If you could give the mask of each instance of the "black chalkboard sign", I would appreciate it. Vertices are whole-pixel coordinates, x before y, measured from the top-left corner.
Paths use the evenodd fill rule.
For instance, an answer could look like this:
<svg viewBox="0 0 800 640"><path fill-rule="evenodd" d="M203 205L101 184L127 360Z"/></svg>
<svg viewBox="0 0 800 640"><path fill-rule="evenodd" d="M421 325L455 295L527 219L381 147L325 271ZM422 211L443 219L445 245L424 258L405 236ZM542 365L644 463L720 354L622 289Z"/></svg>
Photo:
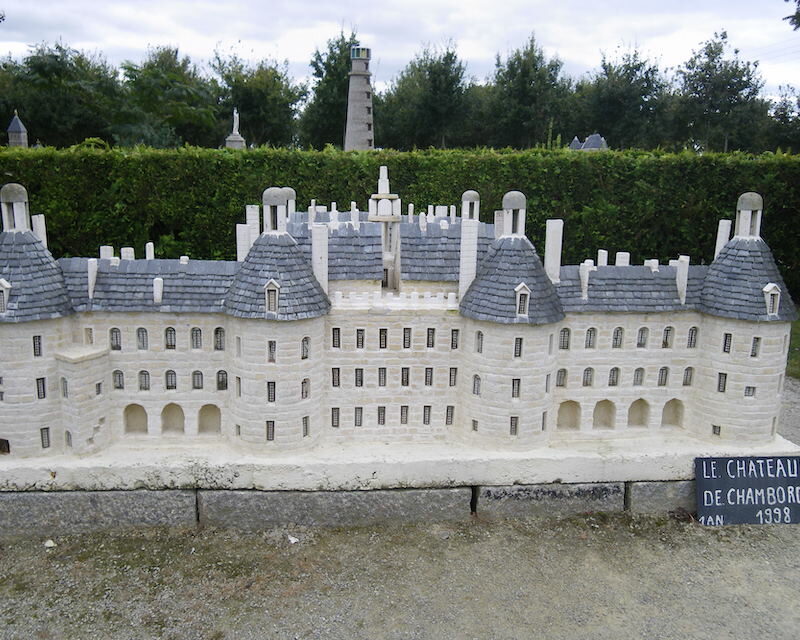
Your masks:
<svg viewBox="0 0 800 640"><path fill-rule="evenodd" d="M767 456L763 457L733 457L695 458L695 470L698 519L704 525L750 524L779 524L800 523L800 456Z"/></svg>

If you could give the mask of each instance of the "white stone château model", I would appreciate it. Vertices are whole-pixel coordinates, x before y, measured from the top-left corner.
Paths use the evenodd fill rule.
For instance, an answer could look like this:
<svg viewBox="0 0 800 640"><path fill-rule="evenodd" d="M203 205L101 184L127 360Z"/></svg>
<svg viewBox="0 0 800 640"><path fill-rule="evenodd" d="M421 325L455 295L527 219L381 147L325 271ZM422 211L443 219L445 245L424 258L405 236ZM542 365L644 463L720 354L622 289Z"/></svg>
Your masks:
<svg viewBox="0 0 800 640"><path fill-rule="evenodd" d="M3 229L0 242L0 449L11 457L93 453L124 442L177 447L193 439L213 449L220 440L266 459L275 451L304 452L335 443L428 443L489 451L523 452L550 447L600 447L653 434L697 442L770 443L775 437L790 331L796 311L761 233L762 198L751 192L739 198L733 238L729 219L720 222L714 261L708 266L691 265L687 255L665 264L630 265L628 253L618 253L612 266L605 251L579 265L561 266L562 220L548 220L543 264L525 233L526 199L520 192L507 192L492 224L479 222L479 194L465 191L460 207L432 206L426 212L401 214L401 199L391 191L384 166L367 212L315 205L298 213L292 188L266 188L262 205L246 206L246 223L237 225L237 261L155 260L151 243L140 260L131 248L101 247L99 258L53 258L49 252L43 216L31 216L25 188L9 183L0 190Z"/></svg>

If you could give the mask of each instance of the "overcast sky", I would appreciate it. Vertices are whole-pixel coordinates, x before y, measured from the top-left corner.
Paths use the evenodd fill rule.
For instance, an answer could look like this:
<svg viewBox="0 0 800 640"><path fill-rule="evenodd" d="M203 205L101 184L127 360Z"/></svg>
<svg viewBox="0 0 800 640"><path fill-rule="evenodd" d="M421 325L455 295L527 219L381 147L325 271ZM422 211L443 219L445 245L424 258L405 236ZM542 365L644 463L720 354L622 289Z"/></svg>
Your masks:
<svg viewBox="0 0 800 640"><path fill-rule="evenodd" d="M727 30L730 41L744 59L761 61L760 70L771 95L783 84L800 85L800 32L781 19L795 7L781 0L607 0L603 2L568 0L346 0L326 1L304 0L152 0L125 1L71 0L12 0L0 4L7 18L0 26L0 52L21 58L34 43L59 41L81 50L101 53L115 65L124 60L142 61L149 46L172 45L201 65L209 60L216 48L253 61L265 58L288 62L290 74L298 80L308 78L310 55L341 31L355 30L364 46L372 47L374 81L379 89L385 86L423 46L453 41L471 76L482 82L492 72L495 56L523 46L532 33L548 55L559 55L568 74L576 78L597 68L603 53L613 57L617 49L635 46L663 67L676 67L716 31Z"/></svg>

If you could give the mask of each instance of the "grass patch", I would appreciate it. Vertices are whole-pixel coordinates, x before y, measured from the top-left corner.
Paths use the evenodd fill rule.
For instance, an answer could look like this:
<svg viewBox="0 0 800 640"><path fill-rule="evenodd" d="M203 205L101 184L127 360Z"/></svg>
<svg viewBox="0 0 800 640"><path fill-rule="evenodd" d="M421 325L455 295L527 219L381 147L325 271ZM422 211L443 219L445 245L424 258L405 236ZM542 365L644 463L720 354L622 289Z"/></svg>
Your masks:
<svg viewBox="0 0 800 640"><path fill-rule="evenodd" d="M792 323L791 337L786 370L787 375L796 378L800 378L800 320L799 320Z"/></svg>

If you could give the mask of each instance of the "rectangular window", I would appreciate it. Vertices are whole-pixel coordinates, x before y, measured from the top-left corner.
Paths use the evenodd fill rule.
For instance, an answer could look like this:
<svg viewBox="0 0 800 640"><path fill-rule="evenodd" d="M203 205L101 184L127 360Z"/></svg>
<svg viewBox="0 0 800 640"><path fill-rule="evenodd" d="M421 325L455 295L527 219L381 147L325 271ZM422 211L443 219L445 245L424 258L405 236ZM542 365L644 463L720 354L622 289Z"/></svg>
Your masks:
<svg viewBox="0 0 800 640"><path fill-rule="evenodd" d="M112 381L114 389L124 389L124 375L122 371L117 370L112 373Z"/></svg>
<svg viewBox="0 0 800 640"><path fill-rule="evenodd" d="M365 329L356 329L356 349L363 349L364 347Z"/></svg>
<svg viewBox="0 0 800 640"><path fill-rule="evenodd" d="M409 407L406 405L402 405L400 408L400 422L403 426L408 424L408 419Z"/></svg>
<svg viewBox="0 0 800 640"><path fill-rule="evenodd" d="M242 340L240 336L236 336L236 356L241 358L242 354Z"/></svg>
<svg viewBox="0 0 800 640"><path fill-rule="evenodd" d="M528 311L528 293L520 293L519 296L518 309L517 311L518 315L527 315Z"/></svg>
<svg viewBox="0 0 800 640"><path fill-rule="evenodd" d="M102 382L99 382L95 384L95 392L97 396L102 395L102 389L103 385Z"/></svg>
<svg viewBox="0 0 800 640"><path fill-rule="evenodd" d="M276 401L276 381L267 381L267 390L268 402L273 403Z"/></svg>
<svg viewBox="0 0 800 640"><path fill-rule="evenodd" d="M61 396L64 398L68 398L69 395L68 390L68 382L66 378L62 377L60 380L61 390Z"/></svg>
<svg viewBox="0 0 800 640"><path fill-rule="evenodd" d="M407 349L411 348L412 336L412 329L407 327L403 329L403 349Z"/></svg>
<svg viewBox="0 0 800 640"><path fill-rule="evenodd" d="M554 337L551 333L548 337L548 354L552 355L553 351Z"/></svg>
<svg viewBox="0 0 800 640"><path fill-rule="evenodd" d="M756 387L754 386L745 386L744 391L744 396L747 397L754 397L756 394Z"/></svg>
<svg viewBox="0 0 800 640"><path fill-rule="evenodd" d="M304 416L302 419L302 437L308 437L310 433L310 420L309 416Z"/></svg>
<svg viewBox="0 0 800 640"><path fill-rule="evenodd" d="M46 378L42 377L36 379L37 394L38 399L42 399L46 398Z"/></svg>
<svg viewBox="0 0 800 640"><path fill-rule="evenodd" d="M94 344L94 341L93 328L85 328L84 333L84 342L89 345Z"/></svg>
<svg viewBox="0 0 800 640"><path fill-rule="evenodd" d="M483 349L483 333L479 330L475 335L475 351L478 353L482 353Z"/></svg>
<svg viewBox="0 0 800 640"><path fill-rule="evenodd" d="M389 274L388 269L384 268L383 270L382 283L382 288L385 288L384 289L389 287Z"/></svg>
<svg viewBox="0 0 800 640"><path fill-rule="evenodd" d="M515 377L512 381L512 398L520 398L521 379Z"/></svg>
<svg viewBox="0 0 800 640"><path fill-rule="evenodd" d="M51 443L50 440L50 428L40 428L40 436L42 448L49 448Z"/></svg>
<svg viewBox="0 0 800 640"><path fill-rule="evenodd" d="M339 428L340 411L338 407L331 408L331 427L335 428Z"/></svg>
<svg viewBox="0 0 800 640"><path fill-rule="evenodd" d="M451 329L451 349L458 349L459 337L459 329Z"/></svg>
<svg viewBox="0 0 800 640"><path fill-rule="evenodd" d="M235 381L236 387L236 393L237 397L241 397L242 395L242 382L241 377L237 376Z"/></svg>
<svg viewBox="0 0 800 640"><path fill-rule="evenodd" d="M33 335L33 357L40 357L42 354L42 339L40 335Z"/></svg>
<svg viewBox="0 0 800 640"><path fill-rule="evenodd" d="M717 436L721 435L721 427L718 425L712 425L712 434Z"/></svg>
<svg viewBox="0 0 800 640"><path fill-rule="evenodd" d="M274 421L270 420L271 421L266 421L266 441L274 441L275 431L275 425Z"/></svg>
<svg viewBox="0 0 800 640"><path fill-rule="evenodd" d="M514 357L519 359L522 355L523 345L523 337L516 337L514 345Z"/></svg>
<svg viewBox="0 0 800 640"><path fill-rule="evenodd" d="M545 392L548 393L550 392L551 380L551 374L547 374L545 380Z"/></svg>
<svg viewBox="0 0 800 640"><path fill-rule="evenodd" d="M455 407L452 405L448 405L446 408L446 416L445 425L452 425L454 420L454 413Z"/></svg>
<svg viewBox="0 0 800 640"><path fill-rule="evenodd" d="M363 423L363 407L355 407L354 414L354 427L361 427Z"/></svg>
<svg viewBox="0 0 800 640"><path fill-rule="evenodd" d="M341 344L341 332L340 328L336 327L332 329L332 348L340 348Z"/></svg>
<svg viewBox="0 0 800 640"><path fill-rule="evenodd" d="M268 342L268 346L267 350L268 362L271 363L276 363L276 357L277 345L276 341L272 340Z"/></svg>
<svg viewBox="0 0 800 640"><path fill-rule="evenodd" d="M273 288L267 289L267 312L277 312L277 290Z"/></svg>
<svg viewBox="0 0 800 640"><path fill-rule="evenodd" d="M556 387L565 387L566 385L567 373L567 369L558 369L556 377Z"/></svg>
<svg viewBox="0 0 800 640"><path fill-rule="evenodd" d="M429 405L424 405L423 410L423 424L426 425L430 425L431 417L431 406Z"/></svg>
<svg viewBox="0 0 800 640"><path fill-rule="evenodd" d="M408 367L403 367L401 370L401 386L409 386L410 371Z"/></svg>
<svg viewBox="0 0 800 640"><path fill-rule="evenodd" d="M387 371L385 367L380 367L378 370L378 386L382 387L386 386L386 371Z"/></svg>
<svg viewBox="0 0 800 640"><path fill-rule="evenodd" d="M435 344L435 328L427 328L427 348L434 348Z"/></svg>
<svg viewBox="0 0 800 640"><path fill-rule="evenodd" d="M433 368L429 367L425 369L425 386L432 386L433 384Z"/></svg>
<svg viewBox="0 0 800 640"><path fill-rule="evenodd" d="M717 388L718 392L725 392L727 384L727 373L718 373L718 384Z"/></svg>
<svg viewBox="0 0 800 640"><path fill-rule="evenodd" d="M758 357L760 350L761 337L754 337L752 341L750 357Z"/></svg>
<svg viewBox="0 0 800 640"><path fill-rule="evenodd" d="M645 370L642 368L638 368L634 371L633 382L633 386L641 386L643 383Z"/></svg>
<svg viewBox="0 0 800 640"><path fill-rule="evenodd" d="M518 416L510 416L510 436L518 436L518 424L519 420Z"/></svg>
<svg viewBox="0 0 800 640"><path fill-rule="evenodd" d="M340 368L331 368L331 383L332 387L340 387Z"/></svg>
<svg viewBox="0 0 800 640"><path fill-rule="evenodd" d="M356 368L354 375L354 383L356 387L363 387L363 368Z"/></svg>
<svg viewBox="0 0 800 640"><path fill-rule="evenodd" d="M379 331L379 349L386 349L388 340L388 330L382 327Z"/></svg>
<svg viewBox="0 0 800 640"><path fill-rule="evenodd" d="M449 386L453 387L456 386L457 380L457 371L458 371L456 367L451 367L449 371Z"/></svg>
<svg viewBox="0 0 800 640"><path fill-rule="evenodd" d="M691 386L693 381L693 367L687 367L684 371L683 382L683 386Z"/></svg>
<svg viewBox="0 0 800 640"><path fill-rule="evenodd" d="M732 333L724 333L723 340L723 347L722 349L724 353L730 353L732 345Z"/></svg>
<svg viewBox="0 0 800 640"><path fill-rule="evenodd" d="M541 426L541 430L545 432L547 425L547 417L548 413L549 412L545 411L542 414Z"/></svg>
<svg viewBox="0 0 800 640"><path fill-rule="evenodd" d="M385 425L385 416L386 410L385 406L378 406L377 411L377 417L378 425Z"/></svg>
<svg viewBox="0 0 800 640"><path fill-rule="evenodd" d="M663 367L659 369L658 380L657 382L658 386L666 386L668 381L668 377L669 371L667 367Z"/></svg>
<svg viewBox="0 0 800 640"><path fill-rule="evenodd" d="M478 431L478 420L473 419L472 422L472 430L476 432Z"/></svg>
<svg viewBox="0 0 800 640"><path fill-rule="evenodd" d="M646 348L647 344L649 330L647 328L643 327L638 330L637 335L637 345L636 343L637 348Z"/></svg>

